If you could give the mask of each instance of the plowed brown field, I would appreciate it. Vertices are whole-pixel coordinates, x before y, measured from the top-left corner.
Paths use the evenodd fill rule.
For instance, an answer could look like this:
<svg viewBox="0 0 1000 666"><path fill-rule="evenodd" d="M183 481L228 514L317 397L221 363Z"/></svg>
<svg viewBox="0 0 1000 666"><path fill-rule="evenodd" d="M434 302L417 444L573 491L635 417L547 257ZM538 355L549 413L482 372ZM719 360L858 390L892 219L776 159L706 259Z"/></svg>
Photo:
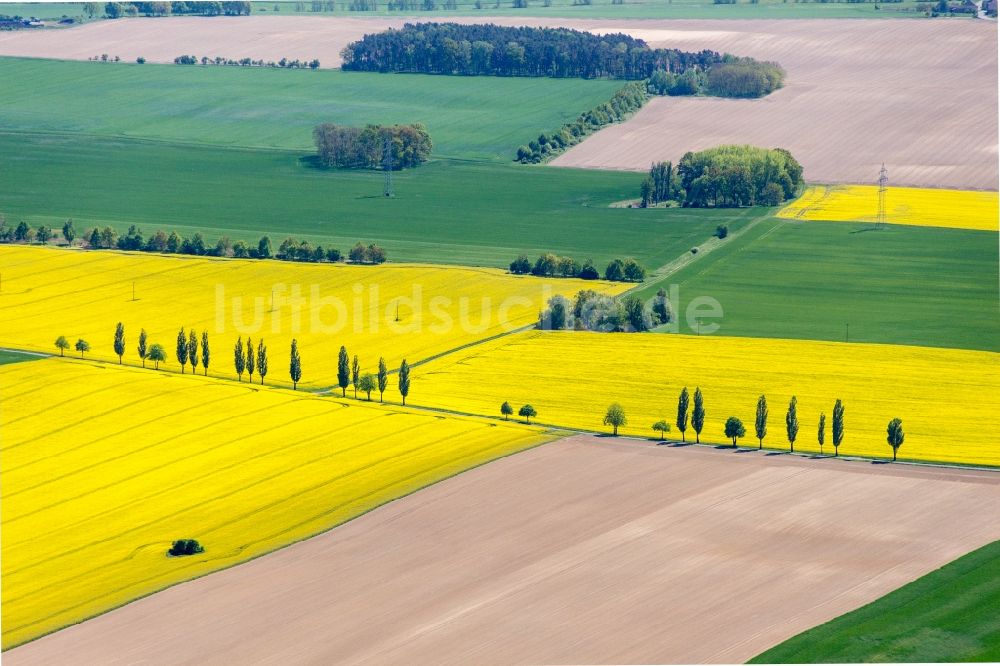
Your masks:
<svg viewBox="0 0 1000 666"><path fill-rule="evenodd" d="M234 568L168 590L5 653L4 664L100 663L312 663L366 664L661 663L740 662L801 631L868 602L1000 536L1000 474L758 454L578 436L488 464L383 507L326 534Z"/></svg>

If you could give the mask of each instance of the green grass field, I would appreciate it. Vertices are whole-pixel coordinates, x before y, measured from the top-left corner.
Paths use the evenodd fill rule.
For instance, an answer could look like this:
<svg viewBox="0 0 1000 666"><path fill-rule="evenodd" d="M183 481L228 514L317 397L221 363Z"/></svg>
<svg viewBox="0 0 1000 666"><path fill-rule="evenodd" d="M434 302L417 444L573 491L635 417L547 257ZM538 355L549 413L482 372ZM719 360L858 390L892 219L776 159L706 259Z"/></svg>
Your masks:
<svg viewBox="0 0 1000 666"><path fill-rule="evenodd" d="M0 350L0 365L35 360L42 357L37 355L18 352L14 351Z"/></svg>
<svg viewBox="0 0 1000 666"><path fill-rule="evenodd" d="M750 663L837 663L882 662L922 663L931 662L1000 662L1000 542L994 542L959 559L861 608L803 633L755 657Z"/></svg>
<svg viewBox="0 0 1000 666"><path fill-rule="evenodd" d="M392 260L506 266L520 251L535 256L546 250L604 264L613 256L634 256L651 267L663 264L711 235L720 219L737 229L759 211L631 210L607 206L632 194L643 177L639 174L440 160L394 175L395 198L382 198L382 173L373 171L330 171L313 168L296 152L220 148L127 140L54 135L0 134L0 169L6 176L0 195L0 210L8 219L60 227L66 218L74 218L76 227L110 224L122 231L133 222L148 233L160 228L180 233L203 232L213 243L220 234L251 241L266 233L278 242L287 234L346 249L359 239L384 244Z"/></svg>
<svg viewBox="0 0 1000 666"><path fill-rule="evenodd" d="M4 102L0 107L0 126L5 130L108 135L237 146L312 150L312 128L323 122L348 124L424 122L433 138L435 157L511 161L518 146L577 117L580 113L610 98L622 81L564 79L434 76L225 67L119 64L0 58L0 81L4 81ZM94 100L106 100L107 104L95 105Z"/></svg>
<svg viewBox="0 0 1000 666"><path fill-rule="evenodd" d="M848 333L851 341L954 347L1000 351L1000 315L997 310L998 290L997 238L996 233L921 227L891 226L881 232L868 231L866 225L768 220L673 275L669 282L679 284L682 304L699 295L713 296L722 304L725 313L719 333L740 336L844 340ZM642 295L650 297L657 287L651 284Z"/></svg>

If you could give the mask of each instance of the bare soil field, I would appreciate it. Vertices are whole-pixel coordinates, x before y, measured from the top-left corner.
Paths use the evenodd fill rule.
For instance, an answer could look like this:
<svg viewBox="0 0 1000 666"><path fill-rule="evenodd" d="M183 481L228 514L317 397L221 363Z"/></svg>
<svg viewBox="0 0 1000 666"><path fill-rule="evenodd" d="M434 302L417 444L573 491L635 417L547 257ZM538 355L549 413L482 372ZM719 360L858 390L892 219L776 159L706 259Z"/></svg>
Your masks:
<svg viewBox="0 0 1000 666"><path fill-rule="evenodd" d="M801 631L871 601L973 549L1000 538L1000 474L988 471L937 469L686 447L657 446L645 442L576 436L483 466L380 508L326 534L234 568L165 591L3 654L5 664L76 663L293 663L432 663L436 664L740 662Z"/></svg>
<svg viewBox="0 0 1000 666"><path fill-rule="evenodd" d="M655 98L629 122L607 128L552 162L557 166L643 170L656 160L677 160L686 152L725 143L748 143L789 148L803 163L808 181L828 183L869 183L877 180L880 164L885 161L894 185L975 189L998 189L997 31L995 22L980 20L589 20L524 18L460 17L453 20L510 24L559 25L603 32L622 30L654 44L693 50L707 48L778 61L788 70L787 86L763 100L728 100L713 98ZM104 53L131 61L140 55L152 62L171 62L177 55L319 59L324 67L338 66L342 47L362 35L422 19L278 17L187 17L101 21L70 29L0 34L0 55L83 59Z"/></svg>

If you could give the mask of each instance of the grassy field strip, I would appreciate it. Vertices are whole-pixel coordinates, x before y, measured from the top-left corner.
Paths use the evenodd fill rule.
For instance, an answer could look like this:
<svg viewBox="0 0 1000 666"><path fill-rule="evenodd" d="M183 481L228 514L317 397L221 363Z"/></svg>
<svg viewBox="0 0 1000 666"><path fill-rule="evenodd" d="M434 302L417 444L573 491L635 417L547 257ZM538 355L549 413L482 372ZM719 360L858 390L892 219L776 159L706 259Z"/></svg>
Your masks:
<svg viewBox="0 0 1000 666"><path fill-rule="evenodd" d="M907 439L898 454L901 460L1000 465L1000 451L991 434L1000 424L1000 355L988 352L896 346L702 336L559 333L537 331L507 337L422 366L413 381L421 388L414 404L484 415L499 415L499 405L507 399L516 409L527 402L535 406L540 423L591 430L606 430L601 422L607 406L614 401L621 402L630 421L621 433L653 438L652 424L661 418L674 423L678 393L684 385L692 392L700 385L705 397L707 415L702 441L726 443L722 424L732 414L742 419L748 433L740 445L757 446L753 433L754 408L758 395L767 394L770 408L769 434L763 443L770 448L788 450L783 423L790 396L797 395L800 430L795 451L819 452L816 431L820 411L827 413L825 453L832 454L830 422L833 404L839 397L846 406L846 434L841 454L892 458L885 440L885 426L892 417L902 418ZM587 387L583 390L567 390L567 386ZM460 388L476 386L476 392Z"/></svg>
<svg viewBox="0 0 1000 666"><path fill-rule="evenodd" d="M3 551L3 646L9 647L189 578L232 565L325 530L385 502L463 470L549 439L544 430L351 402L206 378L151 372L66 359L0 366L0 385L4 387L2 465L4 482ZM205 554L181 559L167 558L164 553L175 538L198 538L206 548ZM33 390L17 391L26 382ZM54 405L40 412L38 404Z"/></svg>
<svg viewBox="0 0 1000 666"><path fill-rule="evenodd" d="M891 224L997 231L1000 217L997 192L888 187L886 194L886 221ZM811 186L799 199L780 210L777 217L793 219L876 223L878 207L878 187L866 185Z"/></svg>
<svg viewBox="0 0 1000 666"><path fill-rule="evenodd" d="M906 663L962 662L1000 662L1000 617L995 611L1000 604L1000 542L994 542L906 585L872 603L805 632L755 657L750 663L895 662Z"/></svg>
<svg viewBox="0 0 1000 666"><path fill-rule="evenodd" d="M271 363L266 383L290 386L288 361L291 339L298 339L303 365L303 388L328 387L336 382L337 351L342 343L361 360L363 372L375 372L380 355L395 369L403 358L415 361L534 322L546 299L557 293L570 294L587 287L620 294L629 284L513 276L492 268L448 268L420 265L350 266L81 251L19 246L0 247L0 271L3 281L0 344L15 348L54 353L56 336L65 335L72 346L81 337L92 345L87 357L117 363L112 344L115 325L120 320L126 328L126 364L141 364L135 348L140 329L145 328L150 341L163 344L170 360L161 367L177 372L175 339L179 328L209 331L212 354L209 375L235 378L232 349L237 337L266 340ZM291 306L296 289L302 302L300 310ZM273 313L270 304L272 288L276 294Z"/></svg>

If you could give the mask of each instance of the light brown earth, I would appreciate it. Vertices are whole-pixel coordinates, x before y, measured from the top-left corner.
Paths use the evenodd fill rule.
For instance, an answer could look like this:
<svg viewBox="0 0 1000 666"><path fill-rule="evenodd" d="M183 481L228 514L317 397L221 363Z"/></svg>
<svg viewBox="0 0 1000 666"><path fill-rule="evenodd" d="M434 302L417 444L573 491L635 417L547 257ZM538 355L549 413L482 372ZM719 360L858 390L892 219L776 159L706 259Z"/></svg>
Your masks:
<svg viewBox="0 0 1000 666"><path fill-rule="evenodd" d="M997 27L992 20L602 20L460 17L455 21L564 26L601 32L620 31L645 39L655 46L670 46L688 50L710 49L778 61L788 70L787 87L762 100L729 100L714 98L655 98L627 123L608 127L553 161L556 166L644 170L655 160L678 160L685 152L730 142L786 147L804 164L808 181L830 183L870 183L877 179L881 162L886 162L892 185L996 190L998 185ZM130 61L141 55L153 62L168 62L183 54L278 60L283 57L320 60L324 67L340 65L340 50L353 39L419 18L183 17L92 22L73 29L0 33L0 55L83 59L104 53Z"/></svg>
<svg viewBox="0 0 1000 666"><path fill-rule="evenodd" d="M486 465L385 506L328 533L232 569L173 588L3 654L5 664L230 663L447 664L709 662L740 662L792 635L870 601L979 546L1000 538L1000 473L923 468L685 447L660 447L644 442L577 436Z"/></svg>

